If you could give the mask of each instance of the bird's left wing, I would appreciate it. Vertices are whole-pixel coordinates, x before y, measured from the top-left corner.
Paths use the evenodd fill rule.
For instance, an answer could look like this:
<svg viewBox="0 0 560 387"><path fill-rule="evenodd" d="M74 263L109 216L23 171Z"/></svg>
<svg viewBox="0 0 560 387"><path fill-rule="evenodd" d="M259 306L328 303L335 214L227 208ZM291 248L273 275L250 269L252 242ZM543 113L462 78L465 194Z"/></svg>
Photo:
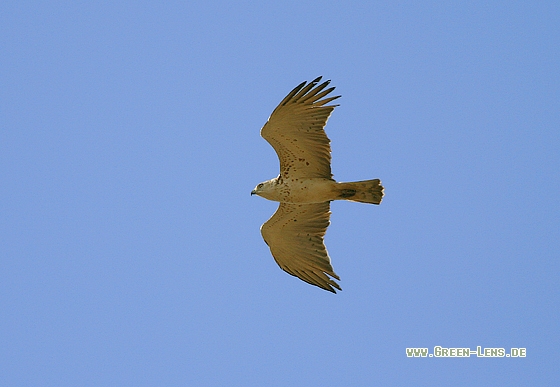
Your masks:
<svg viewBox="0 0 560 387"><path fill-rule="evenodd" d="M321 76L309 83L303 82L290 92L275 109L261 130L261 136L269 142L277 153L280 163L280 174L285 178L289 177L302 178L331 178L331 153L330 142L323 128L336 105L326 105L341 96L323 98L333 91L334 87L323 90L328 86L330 81L324 82L318 85Z"/></svg>
<svg viewBox="0 0 560 387"><path fill-rule="evenodd" d="M340 280L333 270L323 239L330 221L330 202L305 204L281 203L275 213L261 228L262 235L278 265L285 271L297 277L306 282L332 292L336 293L335 289L341 290L340 286L332 279Z"/></svg>

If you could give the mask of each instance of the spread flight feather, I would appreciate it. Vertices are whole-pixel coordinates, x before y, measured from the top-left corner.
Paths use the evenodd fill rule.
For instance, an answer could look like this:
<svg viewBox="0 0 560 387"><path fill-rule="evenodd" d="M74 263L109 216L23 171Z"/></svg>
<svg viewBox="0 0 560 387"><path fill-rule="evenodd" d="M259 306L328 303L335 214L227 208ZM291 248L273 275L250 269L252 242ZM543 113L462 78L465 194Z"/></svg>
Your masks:
<svg viewBox="0 0 560 387"><path fill-rule="evenodd" d="M320 100L335 89L333 87L321 92L331 81L327 81L312 89L322 79L319 77L305 86L305 81L292 90L273 112L261 131L261 136L269 142L275 150L280 160L280 172L282 176L331 178L331 154L330 141L324 130L328 118L337 105L323 106L327 103L341 97L337 96Z"/></svg>

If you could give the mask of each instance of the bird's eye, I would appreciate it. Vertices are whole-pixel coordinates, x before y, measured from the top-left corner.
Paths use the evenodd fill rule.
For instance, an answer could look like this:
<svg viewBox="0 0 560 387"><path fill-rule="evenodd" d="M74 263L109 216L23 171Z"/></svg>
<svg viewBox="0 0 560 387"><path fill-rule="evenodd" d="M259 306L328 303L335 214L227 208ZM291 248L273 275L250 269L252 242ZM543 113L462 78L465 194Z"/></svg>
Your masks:
<svg viewBox="0 0 560 387"><path fill-rule="evenodd" d="M257 187L258 188L262 188L263 187L263 183L259 183Z"/></svg>

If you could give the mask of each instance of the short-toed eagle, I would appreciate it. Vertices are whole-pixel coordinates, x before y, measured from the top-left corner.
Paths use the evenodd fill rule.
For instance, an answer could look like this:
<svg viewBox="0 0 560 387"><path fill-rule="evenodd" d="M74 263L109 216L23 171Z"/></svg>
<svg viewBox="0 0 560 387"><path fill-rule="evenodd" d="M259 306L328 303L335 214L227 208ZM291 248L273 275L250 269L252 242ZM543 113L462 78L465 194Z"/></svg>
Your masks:
<svg viewBox="0 0 560 387"><path fill-rule="evenodd" d="M383 187L379 179L344 183L337 182L332 178L330 141L325 132L324 128L331 113L337 105L326 105L341 96L327 97L335 88L324 89L329 85L330 80L317 85L322 78L318 77L310 83L302 82L287 95L273 112L261 130L261 136L269 142L277 153L280 163L280 173L278 177L258 184L251 193L281 203L275 214L260 227L262 235L278 265L287 272L310 284L335 293L342 288L333 279L340 280L333 270L328 253L324 244L324 236L330 221L330 200L347 200L365 203L380 204L383 196Z"/></svg>

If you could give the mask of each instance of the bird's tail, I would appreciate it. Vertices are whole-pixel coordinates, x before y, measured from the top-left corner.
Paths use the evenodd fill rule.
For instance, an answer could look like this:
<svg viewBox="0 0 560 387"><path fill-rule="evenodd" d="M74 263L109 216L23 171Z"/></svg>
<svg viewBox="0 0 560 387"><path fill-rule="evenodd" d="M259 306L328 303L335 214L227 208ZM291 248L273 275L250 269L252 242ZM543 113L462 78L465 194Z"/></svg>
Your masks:
<svg viewBox="0 0 560 387"><path fill-rule="evenodd" d="M339 190L339 195L338 199L365 203L380 204L384 194L384 189L379 179L342 183L338 183L337 187Z"/></svg>

